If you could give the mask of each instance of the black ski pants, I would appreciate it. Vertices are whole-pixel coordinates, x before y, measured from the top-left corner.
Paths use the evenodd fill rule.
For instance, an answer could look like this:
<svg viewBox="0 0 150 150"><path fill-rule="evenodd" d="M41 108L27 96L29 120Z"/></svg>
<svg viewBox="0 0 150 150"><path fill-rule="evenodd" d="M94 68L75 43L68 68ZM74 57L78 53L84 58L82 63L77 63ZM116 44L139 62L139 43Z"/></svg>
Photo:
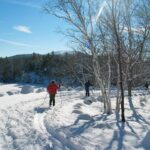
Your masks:
<svg viewBox="0 0 150 150"><path fill-rule="evenodd" d="M86 96L90 96L89 89L85 89L86 93L85 94Z"/></svg>
<svg viewBox="0 0 150 150"><path fill-rule="evenodd" d="M49 105L51 106L53 102L53 106L55 106L55 95L57 94L50 94L50 98Z"/></svg>

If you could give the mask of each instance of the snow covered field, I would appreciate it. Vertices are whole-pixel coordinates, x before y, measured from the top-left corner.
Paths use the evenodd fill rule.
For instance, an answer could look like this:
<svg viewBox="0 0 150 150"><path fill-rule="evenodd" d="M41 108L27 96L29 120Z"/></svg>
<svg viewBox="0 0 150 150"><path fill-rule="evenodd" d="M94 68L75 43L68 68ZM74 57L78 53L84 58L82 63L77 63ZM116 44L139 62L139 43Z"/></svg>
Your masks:
<svg viewBox="0 0 150 150"><path fill-rule="evenodd" d="M67 91L65 88L57 93L56 98L56 106L49 109L48 104L49 99L46 93L46 89L39 87L33 87L29 92L21 90L24 85L10 84L5 85L1 84L0 87L0 150L150 150L150 95L146 92L141 90L134 91L132 102L128 101L127 96L125 99L125 107L126 123L122 124L120 117L115 114L115 99L114 92L112 92L112 103L113 113L109 115L103 113L103 104L97 99L99 96L99 91L92 91L91 96L93 97L84 98L84 91L75 89ZM92 103L88 102L92 99ZM23 93L27 92L27 94Z"/></svg>

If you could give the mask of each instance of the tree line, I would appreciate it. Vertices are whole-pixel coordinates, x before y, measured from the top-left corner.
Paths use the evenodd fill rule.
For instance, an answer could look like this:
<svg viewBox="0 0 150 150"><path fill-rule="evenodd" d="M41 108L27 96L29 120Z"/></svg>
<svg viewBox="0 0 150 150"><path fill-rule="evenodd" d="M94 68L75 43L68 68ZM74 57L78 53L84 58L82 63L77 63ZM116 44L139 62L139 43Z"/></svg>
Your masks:
<svg viewBox="0 0 150 150"><path fill-rule="evenodd" d="M44 55L36 54L36 53L25 55L18 55L10 57L0 58L0 67L1 65L0 74L0 82L7 83L17 82L38 83L42 84L45 80L49 80L49 81L53 79L66 84L66 85L79 86L84 86L84 83L88 80L90 80L97 87L97 83L94 74L94 70L92 66L92 55L86 54L80 51L74 51L74 52L59 54L55 54L55 52L49 53ZM134 76L133 85L135 87L143 85L150 77L149 70L150 61L149 56L148 58L143 60L140 65L139 65L134 68L133 75ZM108 70L108 56L105 54L100 54L102 55L98 55L98 58L99 64L101 68L101 73L105 77L104 81L107 86L108 79L107 81L107 78L109 73ZM117 84L117 65L114 58L113 54L110 55L111 63L111 77L110 81L112 86L116 86ZM125 69L125 63L123 69Z"/></svg>
<svg viewBox="0 0 150 150"><path fill-rule="evenodd" d="M0 67L1 65L0 74L0 82L7 83L17 82L36 83L44 83L45 80L49 82L51 80L55 80L59 82L65 82L65 84L70 85L79 85L83 84L81 67L82 56L86 57L83 53L79 52L74 52L59 54L54 53L56 52L52 52L44 55L36 54L36 53L24 55L18 55L10 57L0 58Z"/></svg>

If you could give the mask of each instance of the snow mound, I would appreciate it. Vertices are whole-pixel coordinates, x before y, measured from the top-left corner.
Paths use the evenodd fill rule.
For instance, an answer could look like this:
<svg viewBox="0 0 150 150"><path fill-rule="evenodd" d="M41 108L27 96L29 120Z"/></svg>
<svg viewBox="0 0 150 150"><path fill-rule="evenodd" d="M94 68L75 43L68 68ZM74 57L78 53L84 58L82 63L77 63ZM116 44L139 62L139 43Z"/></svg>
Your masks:
<svg viewBox="0 0 150 150"><path fill-rule="evenodd" d="M44 88L40 88L36 90L36 93L44 92L46 90Z"/></svg>
<svg viewBox="0 0 150 150"><path fill-rule="evenodd" d="M48 107L37 107L34 109L37 113L41 113L45 112L51 108Z"/></svg>
<svg viewBox="0 0 150 150"><path fill-rule="evenodd" d="M102 96L99 96L95 99L97 99L97 101L103 102L103 100Z"/></svg>
<svg viewBox="0 0 150 150"><path fill-rule="evenodd" d="M11 91L7 91L8 96L9 95L13 95L13 92Z"/></svg>
<svg viewBox="0 0 150 150"><path fill-rule="evenodd" d="M140 104L141 106L145 106L147 101L146 97L140 97Z"/></svg>
<svg viewBox="0 0 150 150"><path fill-rule="evenodd" d="M66 91L68 89L64 86L60 86L60 91Z"/></svg>
<svg viewBox="0 0 150 150"><path fill-rule="evenodd" d="M79 91L83 90L83 87L79 86L80 87L76 87L75 90Z"/></svg>
<svg viewBox="0 0 150 150"><path fill-rule="evenodd" d="M0 93L0 97L3 97L4 95L4 93Z"/></svg>
<svg viewBox="0 0 150 150"><path fill-rule="evenodd" d="M73 112L71 113L82 114L82 111L78 110L74 110L75 111L71 111Z"/></svg>
<svg viewBox="0 0 150 150"><path fill-rule="evenodd" d="M92 120L92 117L90 115L86 114L80 114L78 117L79 120Z"/></svg>
<svg viewBox="0 0 150 150"><path fill-rule="evenodd" d="M23 94L33 93L34 92L34 88L33 87L29 85L26 85L22 87L21 92Z"/></svg>
<svg viewBox="0 0 150 150"><path fill-rule="evenodd" d="M84 105L85 104L89 105L92 104L92 102L93 102L91 97L86 97L84 101Z"/></svg>
<svg viewBox="0 0 150 150"><path fill-rule="evenodd" d="M68 87L67 90L70 91L75 90L71 87Z"/></svg>
<svg viewBox="0 0 150 150"><path fill-rule="evenodd" d="M13 91L7 91L6 93L11 96L11 95L18 94L19 94L19 91L15 90L11 90Z"/></svg>

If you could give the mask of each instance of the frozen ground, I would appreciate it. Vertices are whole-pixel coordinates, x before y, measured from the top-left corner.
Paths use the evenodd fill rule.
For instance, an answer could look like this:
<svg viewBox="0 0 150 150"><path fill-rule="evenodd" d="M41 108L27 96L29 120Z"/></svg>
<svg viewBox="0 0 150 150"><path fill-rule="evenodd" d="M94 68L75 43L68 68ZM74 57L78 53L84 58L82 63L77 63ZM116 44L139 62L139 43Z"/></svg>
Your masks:
<svg viewBox="0 0 150 150"><path fill-rule="evenodd" d="M46 92L43 88L35 87L31 90L21 92L23 85L13 84L6 85L0 85L0 150L150 150L150 95L143 90L138 90L133 92L134 94L132 101L128 101L127 96L125 100L125 107L126 123L122 124L120 117L115 114L115 91L113 91L111 96L113 112L110 116L103 113L103 104L96 99L99 97L99 91L92 91L91 94L92 97L84 98L84 91L71 89L73 90L68 91L63 88L63 91L58 91L56 98L56 106L52 108L48 109L48 95L45 100Z"/></svg>

